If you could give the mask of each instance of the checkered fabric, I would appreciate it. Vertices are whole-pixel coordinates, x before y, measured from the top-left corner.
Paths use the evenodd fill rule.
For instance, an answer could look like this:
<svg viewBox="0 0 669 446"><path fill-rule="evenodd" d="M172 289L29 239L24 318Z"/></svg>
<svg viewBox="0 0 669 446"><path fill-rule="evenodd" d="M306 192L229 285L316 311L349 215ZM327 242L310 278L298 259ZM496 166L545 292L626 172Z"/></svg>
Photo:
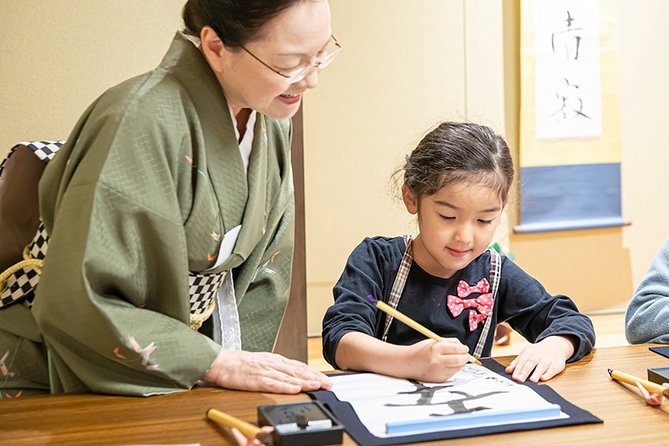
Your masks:
<svg viewBox="0 0 669 446"><path fill-rule="evenodd" d="M207 274L189 272L190 313L194 315L200 314L206 311L212 301L216 299L216 295L225 278L226 272ZM39 273L32 267L26 266L9 277L7 281L7 286L0 296L0 309L16 302L21 302L28 307L32 306L34 291L39 281ZM36 259L45 259L48 246L48 237L44 225L41 221L39 227L29 247L30 257Z"/></svg>
<svg viewBox="0 0 669 446"><path fill-rule="evenodd" d="M223 283L225 278L226 272L210 274L205 274L190 272L189 277L190 313L194 316L205 312L211 303L216 297L217 291Z"/></svg>
<svg viewBox="0 0 669 446"><path fill-rule="evenodd" d="M34 291L39 281L39 277L40 273L32 266L24 266L9 277L6 283L6 287L0 295L0 308L5 307L11 304L19 301L30 308L34 298ZM30 258L43 260L45 258L47 249L47 233L41 220L36 233L29 247Z"/></svg>
<svg viewBox="0 0 669 446"><path fill-rule="evenodd" d="M489 250L491 258L490 273L491 285L490 289L491 293L491 298L494 303L500 280L501 272L501 255L495 250L491 248ZM485 324L476 346L473 356L477 358L481 357L486 340L491 327L492 317L487 317Z"/></svg>
<svg viewBox="0 0 669 446"><path fill-rule="evenodd" d="M7 285L0 295L0 308L19 302L29 307L31 306L34 298L35 289L39 281L40 274L31 266L26 266L16 272L7 279ZM217 291L223 283L226 272L214 274L205 274L190 272L189 277L190 313L196 315L204 313L216 297ZM0 165L0 176L7 160L20 145L24 145L30 148L39 159L48 163L66 141L60 140L52 141L25 141L12 148ZM30 258L45 260L48 244L48 237L42 221L29 247Z"/></svg>
<svg viewBox="0 0 669 446"><path fill-rule="evenodd" d="M65 142L64 140L55 140L53 141L24 141L11 148L8 154L0 163L0 175L1 175L7 161L18 147L22 145L29 147L38 158L46 163L52 159L55 154Z"/></svg>
<svg viewBox="0 0 669 446"><path fill-rule="evenodd" d="M46 257L48 236L46 230L42 221L40 221L36 234L31 242L29 249L30 257L34 259L38 259L42 260Z"/></svg>
<svg viewBox="0 0 669 446"><path fill-rule="evenodd" d="M39 273L29 266L26 266L8 278L6 287L0 296L0 308L5 307L17 302L20 302L29 307L31 306L34 298L34 290L39 280Z"/></svg>
<svg viewBox="0 0 669 446"><path fill-rule="evenodd" d="M388 303L392 308L396 309L408 277L413 258L411 244L412 240L410 236L405 235L404 238L406 249L402 259L392 288L390 294ZM394 318L390 315L386 315L386 317L382 339L385 343L391 323Z"/></svg>
<svg viewBox="0 0 669 446"><path fill-rule="evenodd" d="M31 266L25 266L7 278L6 286L0 294L0 308L5 307L16 302L20 302L29 307L31 306L34 298L34 291L36 286L39 281L39 273ZM24 145L31 149L36 156L45 163L49 162L65 142L61 140L55 140L51 141L24 141L13 147L0 164L0 177L8 160L20 145ZM47 235L41 220L38 229L29 247L30 257L36 259L44 259L46 254L47 240Z"/></svg>
<svg viewBox="0 0 669 446"><path fill-rule="evenodd" d="M38 158L46 163L52 159L55 154L65 142L64 140L56 140L52 141L24 141L19 144L29 147Z"/></svg>

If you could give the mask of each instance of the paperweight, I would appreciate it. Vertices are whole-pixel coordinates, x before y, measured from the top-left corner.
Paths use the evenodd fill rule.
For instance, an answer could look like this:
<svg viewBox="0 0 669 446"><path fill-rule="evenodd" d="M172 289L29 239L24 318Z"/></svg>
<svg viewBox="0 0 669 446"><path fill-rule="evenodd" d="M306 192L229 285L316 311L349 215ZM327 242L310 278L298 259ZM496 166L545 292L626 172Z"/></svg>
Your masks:
<svg viewBox="0 0 669 446"><path fill-rule="evenodd" d="M258 426L274 426L273 444L285 446L315 446L341 444L343 435L343 427L325 406L317 401L258 406Z"/></svg>
<svg viewBox="0 0 669 446"><path fill-rule="evenodd" d="M658 368L651 368L647 369L648 380L656 383L661 384L669 382L669 367L662 367Z"/></svg>

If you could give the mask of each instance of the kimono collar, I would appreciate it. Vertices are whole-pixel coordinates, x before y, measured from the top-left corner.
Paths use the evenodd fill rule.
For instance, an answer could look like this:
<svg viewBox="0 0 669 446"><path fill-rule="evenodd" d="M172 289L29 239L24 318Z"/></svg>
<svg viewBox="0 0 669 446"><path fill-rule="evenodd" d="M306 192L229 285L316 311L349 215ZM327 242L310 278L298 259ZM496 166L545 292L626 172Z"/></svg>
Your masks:
<svg viewBox="0 0 669 446"><path fill-rule="evenodd" d="M257 114L254 129L247 129L255 133L248 170L248 176L240 153L232 116L221 85L203 55L183 33L178 31L170 47L158 68L172 73L181 83L188 93L197 113L202 132L206 155L206 169L218 201L224 231L228 231L242 223L242 229L232 254L238 255L245 260L262 236L267 216L267 141L265 115Z"/></svg>

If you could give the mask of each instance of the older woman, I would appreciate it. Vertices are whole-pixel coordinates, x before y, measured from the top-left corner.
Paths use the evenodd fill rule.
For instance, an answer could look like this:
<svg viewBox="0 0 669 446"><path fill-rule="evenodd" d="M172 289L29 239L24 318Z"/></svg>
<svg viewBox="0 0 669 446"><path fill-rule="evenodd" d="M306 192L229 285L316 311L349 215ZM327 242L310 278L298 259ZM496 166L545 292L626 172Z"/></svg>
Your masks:
<svg viewBox="0 0 669 446"><path fill-rule="evenodd" d="M318 84L318 72L339 52L339 45L331 34L329 7L326 0L189 0L182 11L186 30L177 34L158 68L109 89L88 108L53 161L48 165L40 184L40 215L50 242L33 302L18 301L0 308L0 396L45 392L94 392L135 395L153 395L187 389L202 381L227 388L292 393L330 386L326 377L303 364L271 353L288 298L293 245L293 195L290 160L290 118L297 112L303 93Z"/></svg>

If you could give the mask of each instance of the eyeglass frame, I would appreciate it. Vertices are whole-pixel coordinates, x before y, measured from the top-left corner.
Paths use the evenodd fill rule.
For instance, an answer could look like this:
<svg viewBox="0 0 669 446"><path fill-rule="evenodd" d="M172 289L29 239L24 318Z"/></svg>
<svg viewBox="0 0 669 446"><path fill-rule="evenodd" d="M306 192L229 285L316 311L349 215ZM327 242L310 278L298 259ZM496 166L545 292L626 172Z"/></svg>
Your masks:
<svg viewBox="0 0 669 446"><path fill-rule="evenodd" d="M298 78L295 74L291 75L287 75L272 67L272 66L265 62L242 45L239 45L242 49L256 60L269 69L282 77L289 83L296 83L301 81L304 79L315 70L320 68L323 64L322 60L318 58L313 63L308 65L303 68L299 68L293 72L297 73L303 70L304 77ZM334 44L337 48L333 51L325 55L330 56L323 68L327 66L336 57L343 47L341 45L333 34L330 34Z"/></svg>

